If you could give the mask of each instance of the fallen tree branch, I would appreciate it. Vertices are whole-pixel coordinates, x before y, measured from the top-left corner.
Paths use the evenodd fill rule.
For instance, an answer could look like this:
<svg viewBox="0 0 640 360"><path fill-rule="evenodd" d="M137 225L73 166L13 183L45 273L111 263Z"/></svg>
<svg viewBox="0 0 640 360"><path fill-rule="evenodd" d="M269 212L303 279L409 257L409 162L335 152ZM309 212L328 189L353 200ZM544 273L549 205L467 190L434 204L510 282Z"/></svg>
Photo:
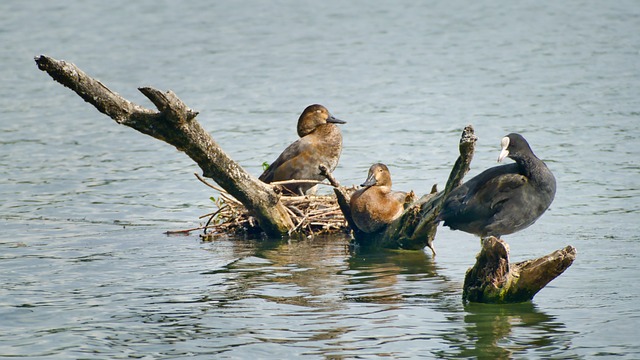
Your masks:
<svg viewBox="0 0 640 360"><path fill-rule="evenodd" d="M138 89L157 107L158 111L150 110L129 101L109 89L99 81L90 77L73 64L42 55L34 59L40 70L48 73L53 79L74 91L87 102L120 124L125 125L170 144L186 154L201 167L204 176L212 179L247 208L256 219L261 229L270 236L280 236L287 233L294 225L279 198L273 189L248 173L225 153L195 119L198 113L190 109L171 91L164 92L148 87Z"/></svg>
<svg viewBox="0 0 640 360"><path fill-rule="evenodd" d="M340 184L325 165L321 165L319 166L320 174L323 176L328 180L331 185L332 186L336 188L340 187Z"/></svg>

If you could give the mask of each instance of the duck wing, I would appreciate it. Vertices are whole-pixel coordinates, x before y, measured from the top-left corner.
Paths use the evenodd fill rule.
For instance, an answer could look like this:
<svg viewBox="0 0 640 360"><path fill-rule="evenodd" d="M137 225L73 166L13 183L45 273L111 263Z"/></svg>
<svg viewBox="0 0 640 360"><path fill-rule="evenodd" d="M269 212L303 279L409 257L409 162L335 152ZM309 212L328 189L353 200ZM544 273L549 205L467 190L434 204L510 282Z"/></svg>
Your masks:
<svg viewBox="0 0 640 360"><path fill-rule="evenodd" d="M310 141L307 137L303 137L290 144L268 168L260 175L259 179L265 183L269 183L276 181L295 179L300 179L300 170L305 168L304 164L307 162L307 154L312 145Z"/></svg>
<svg viewBox="0 0 640 360"><path fill-rule="evenodd" d="M402 204L404 204L407 200L408 193L403 191L391 191L389 195L390 196L394 199Z"/></svg>

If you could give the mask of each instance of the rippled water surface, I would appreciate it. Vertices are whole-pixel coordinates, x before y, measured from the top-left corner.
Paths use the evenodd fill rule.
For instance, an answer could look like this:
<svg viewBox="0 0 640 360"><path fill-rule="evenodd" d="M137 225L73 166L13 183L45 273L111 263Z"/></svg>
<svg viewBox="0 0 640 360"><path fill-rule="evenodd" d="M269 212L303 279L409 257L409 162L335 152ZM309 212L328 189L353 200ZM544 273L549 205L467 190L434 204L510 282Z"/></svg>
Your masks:
<svg viewBox="0 0 640 360"><path fill-rule="evenodd" d="M57 358L366 358L640 358L639 325L640 213L640 8L636 1L494 2L352 2L328 1L148 2L4 1L0 3L0 218L0 357ZM170 146L116 124L36 68L32 57L41 54L68 60L130 100L152 107L135 88L146 85L174 92L200 114L197 119L232 157L254 174L295 138L295 120L307 104L322 103L343 120L344 150L336 176L343 184L362 183L371 163L381 161L390 166L395 188L425 193L436 183L443 187L456 154L460 130L471 122L480 140L469 177L495 164L502 135L520 131L558 178L558 193L550 210L532 227L508 237L513 261L538 257L571 244L579 250L576 262L528 303L499 307L461 302L464 271L473 264L480 242L472 235L441 228L436 239L437 257L425 252L352 252L345 236L295 240L252 240L228 238L206 243L197 236L165 236L164 231L195 227L213 207L209 197L216 195L196 180L197 165Z"/></svg>

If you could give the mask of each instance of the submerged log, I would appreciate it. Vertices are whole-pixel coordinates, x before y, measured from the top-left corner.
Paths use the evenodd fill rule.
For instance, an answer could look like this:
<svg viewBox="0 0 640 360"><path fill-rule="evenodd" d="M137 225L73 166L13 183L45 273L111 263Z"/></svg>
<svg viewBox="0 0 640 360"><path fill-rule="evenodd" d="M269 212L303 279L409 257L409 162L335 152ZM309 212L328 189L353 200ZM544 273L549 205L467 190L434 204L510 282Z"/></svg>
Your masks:
<svg viewBox="0 0 640 360"><path fill-rule="evenodd" d="M99 81L92 78L73 64L42 55L35 58L39 69L48 73L53 79L72 90L101 112L109 116L119 124L125 125L170 144L186 154L197 163L203 172L204 176L212 179L231 195L241 202L256 219L261 229L269 236L280 236L287 233L294 225L286 209L271 186L265 184L247 172L227 155L195 119L198 113L190 109L172 91L162 92L150 87L138 88L157 108L158 112L130 102L108 88Z"/></svg>
<svg viewBox="0 0 640 360"><path fill-rule="evenodd" d="M473 157L475 146L477 139L472 126L468 125L463 130L459 145L460 154L453 167L444 190L439 192L433 187L431 193L423 196L418 200L406 207L402 215L381 231L376 233L366 233L358 229L351 217L351 212L349 203L350 193L346 188L338 187L334 189L340 206L348 223L353 230L355 244L365 247L379 247L384 248L418 250L429 247L435 256L433 242L436 234L438 223L436 218L448 193L461 184L464 177L469 170L470 163Z"/></svg>
<svg viewBox="0 0 640 360"><path fill-rule="evenodd" d="M483 244L475 265L467 271L463 287L463 300L471 302L492 303L513 303L529 301L546 285L565 271L574 261L577 251L572 245L563 249L557 250L550 254L533 260L528 260L514 264L509 264L509 247L507 243L493 236L483 240Z"/></svg>

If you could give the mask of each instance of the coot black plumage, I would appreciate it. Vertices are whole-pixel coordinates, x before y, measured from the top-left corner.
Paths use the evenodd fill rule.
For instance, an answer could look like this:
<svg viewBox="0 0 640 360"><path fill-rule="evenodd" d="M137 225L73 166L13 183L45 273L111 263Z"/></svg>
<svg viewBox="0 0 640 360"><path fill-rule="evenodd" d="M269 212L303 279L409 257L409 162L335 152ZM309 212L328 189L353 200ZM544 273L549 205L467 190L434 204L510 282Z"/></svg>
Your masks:
<svg viewBox="0 0 640 360"><path fill-rule="evenodd" d="M502 149L498 159L499 163L506 157L513 159L515 163L494 167L486 170L455 189L449 194L438 217L447 226L454 230L459 230L477 235L483 238L490 236L498 237L516 232L533 224L548 208L554 199L556 188L555 178L544 162L535 156L526 140L520 134L512 133L503 138L501 142Z"/></svg>

